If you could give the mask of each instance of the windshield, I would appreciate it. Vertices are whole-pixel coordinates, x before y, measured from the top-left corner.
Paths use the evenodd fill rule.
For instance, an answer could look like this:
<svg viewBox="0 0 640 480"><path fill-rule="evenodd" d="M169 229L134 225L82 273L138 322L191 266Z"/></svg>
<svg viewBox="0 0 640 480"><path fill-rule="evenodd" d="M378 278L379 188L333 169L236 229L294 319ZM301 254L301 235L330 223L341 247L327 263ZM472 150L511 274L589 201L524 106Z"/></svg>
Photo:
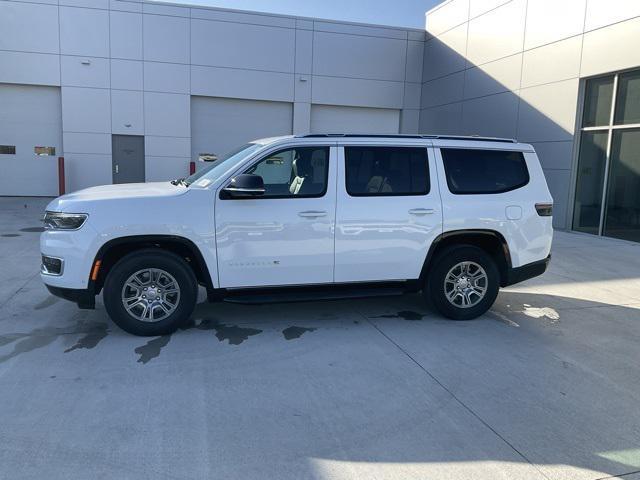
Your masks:
<svg viewBox="0 0 640 480"><path fill-rule="evenodd" d="M213 162L207 162L207 166L194 174L184 179L184 184L189 185L195 183L199 186L205 187L217 180L220 176L237 165L250 155L262 147L260 144L250 143L243 146L223 155Z"/></svg>

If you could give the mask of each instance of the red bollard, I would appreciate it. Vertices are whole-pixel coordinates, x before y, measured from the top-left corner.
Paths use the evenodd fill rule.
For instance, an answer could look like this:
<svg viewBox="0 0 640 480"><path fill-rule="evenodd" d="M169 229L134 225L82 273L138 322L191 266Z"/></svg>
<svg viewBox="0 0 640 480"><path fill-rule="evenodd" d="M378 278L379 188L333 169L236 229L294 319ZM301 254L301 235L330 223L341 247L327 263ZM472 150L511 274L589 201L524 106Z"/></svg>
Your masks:
<svg viewBox="0 0 640 480"><path fill-rule="evenodd" d="M189 174L192 175L196 172L196 165L194 161L191 161L189 165Z"/></svg>
<svg viewBox="0 0 640 480"><path fill-rule="evenodd" d="M60 196L65 194L65 174L64 161L64 157L58 157L58 170L59 190L59 194Z"/></svg>

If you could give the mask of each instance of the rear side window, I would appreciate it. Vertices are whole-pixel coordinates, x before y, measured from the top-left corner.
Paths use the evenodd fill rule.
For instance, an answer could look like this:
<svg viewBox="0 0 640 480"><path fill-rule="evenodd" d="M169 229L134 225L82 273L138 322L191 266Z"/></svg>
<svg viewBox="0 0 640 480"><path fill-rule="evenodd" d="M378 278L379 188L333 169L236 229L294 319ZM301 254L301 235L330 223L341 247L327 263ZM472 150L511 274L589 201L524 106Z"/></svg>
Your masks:
<svg viewBox="0 0 640 480"><path fill-rule="evenodd" d="M374 196L425 195L430 191L427 149L411 147L385 147L353 146L344 148L345 154L346 188L348 194L352 196Z"/></svg>
<svg viewBox="0 0 640 480"><path fill-rule="evenodd" d="M455 194L491 194L507 192L521 187L529 183L529 175L524 157L522 152L491 150L467 149L443 149L441 151L449 190Z"/></svg>

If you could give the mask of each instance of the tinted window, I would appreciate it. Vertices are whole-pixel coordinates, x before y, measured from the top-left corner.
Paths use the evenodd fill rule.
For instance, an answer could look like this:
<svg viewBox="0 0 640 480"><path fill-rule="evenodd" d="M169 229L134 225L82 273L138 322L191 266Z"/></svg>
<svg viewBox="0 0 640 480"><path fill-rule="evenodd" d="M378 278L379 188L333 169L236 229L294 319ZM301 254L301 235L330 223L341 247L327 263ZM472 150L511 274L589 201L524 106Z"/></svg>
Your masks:
<svg viewBox="0 0 640 480"><path fill-rule="evenodd" d="M623 74L619 76L616 110L615 115L615 124L629 124L640 123L640 71L636 71Z"/></svg>
<svg viewBox="0 0 640 480"><path fill-rule="evenodd" d="M426 148L400 147L345 147L346 190L350 196L383 196L406 195L423 195L429 192L428 156Z"/></svg>
<svg viewBox="0 0 640 480"><path fill-rule="evenodd" d="M329 147L299 147L280 151L269 155L250 167L243 173L259 175L263 178L265 189L264 195L255 198L269 197L273 198L318 197L325 195L327 183L329 160Z"/></svg>
<svg viewBox="0 0 640 480"><path fill-rule="evenodd" d="M13 145L0 145L0 154L2 154L15 155L16 151L16 147Z"/></svg>
<svg viewBox="0 0 640 480"><path fill-rule="evenodd" d="M614 76L591 79L587 81L586 87L584 112L583 117L583 127L589 127L609 124L613 92Z"/></svg>
<svg viewBox="0 0 640 480"><path fill-rule="evenodd" d="M40 156L55 156L55 147L50 147L36 146L35 148L34 146L34 151L35 155Z"/></svg>
<svg viewBox="0 0 640 480"><path fill-rule="evenodd" d="M506 192L526 185L530 179L523 154L519 152L469 149L441 149L449 191L455 194L486 194Z"/></svg>

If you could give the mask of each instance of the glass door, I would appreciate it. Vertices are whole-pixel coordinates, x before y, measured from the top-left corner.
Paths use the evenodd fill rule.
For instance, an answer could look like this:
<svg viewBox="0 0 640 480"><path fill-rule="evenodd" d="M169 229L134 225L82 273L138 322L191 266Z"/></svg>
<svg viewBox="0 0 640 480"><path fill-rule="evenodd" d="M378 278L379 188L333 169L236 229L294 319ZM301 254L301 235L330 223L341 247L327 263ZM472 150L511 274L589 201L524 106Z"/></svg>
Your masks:
<svg viewBox="0 0 640 480"><path fill-rule="evenodd" d="M614 130L611 150L610 169L608 182L604 230L603 235L640 242L640 128L636 129Z"/></svg>
<svg viewBox="0 0 640 480"><path fill-rule="evenodd" d="M573 217L573 230L619 238L640 242L640 70L589 79L586 84L584 110L580 141L575 199Z"/></svg>

